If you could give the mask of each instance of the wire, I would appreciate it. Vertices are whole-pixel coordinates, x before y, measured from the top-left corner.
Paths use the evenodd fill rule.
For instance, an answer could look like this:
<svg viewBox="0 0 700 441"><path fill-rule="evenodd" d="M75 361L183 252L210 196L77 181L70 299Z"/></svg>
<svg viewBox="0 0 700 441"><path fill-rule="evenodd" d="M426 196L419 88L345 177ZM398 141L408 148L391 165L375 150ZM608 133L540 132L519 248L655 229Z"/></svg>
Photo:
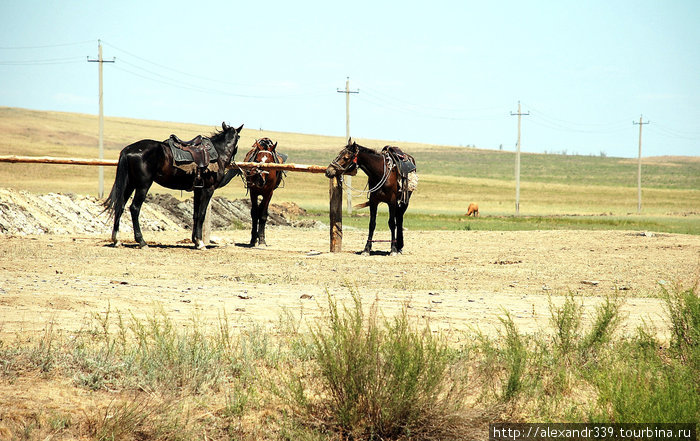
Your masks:
<svg viewBox="0 0 700 441"><path fill-rule="evenodd" d="M531 118L527 120L536 125L558 131L579 133L596 134L606 134L619 133L629 129L628 122L618 121L603 123L577 122L565 120L550 116L543 112L528 104L523 103L529 109Z"/></svg>
<svg viewBox="0 0 700 441"><path fill-rule="evenodd" d="M146 74L137 72L115 65L115 69L122 71L127 73L153 82L181 89L194 91L204 93L244 98L261 99L285 99L304 98L325 95L325 93L308 94L274 95L257 95L236 93L218 88L211 88L199 86L191 83L181 81L149 70L123 60L120 60L122 63L144 72Z"/></svg>
<svg viewBox="0 0 700 441"><path fill-rule="evenodd" d="M502 114L483 115L467 117L447 116L431 113L423 112L416 109L417 106L413 107L399 106L377 100L372 94L368 94L369 98L365 95L359 94L357 99L371 104L375 106L389 110L394 112L432 119L454 121L477 121L494 120L503 118Z"/></svg>
<svg viewBox="0 0 700 441"><path fill-rule="evenodd" d="M85 59L81 57L69 57L67 58L39 59L35 60L20 60L4 61L0 61L0 65L5 65L10 66L17 65L15 66L26 65L43 65L66 64L84 62Z"/></svg>
<svg viewBox="0 0 700 441"><path fill-rule="evenodd" d="M400 98L397 98L369 87L364 86L361 88L362 92L367 94L380 101L390 104L394 104L393 101L403 106L408 106L413 109L418 109L431 110L455 113L474 112L481 112L498 110L498 111L503 113L504 109L500 107L476 108L460 108L440 106L436 107L413 103Z"/></svg>
<svg viewBox="0 0 700 441"><path fill-rule="evenodd" d="M272 87L286 87L282 85L258 84L239 83L212 78L194 74L177 69L176 65L166 65L155 62L120 48L103 40L103 44L143 62L154 66L171 73L178 74L195 79L219 84L221 85L239 87L255 87L268 89ZM311 92L284 94L273 94L269 95L263 94L233 94L228 91L228 95L250 98L272 99L273 98L300 98L320 96L326 95L326 87L314 83L316 92ZM141 70L157 77L162 77L182 84L186 87L193 87L198 88L201 86L194 86L190 83L164 76L162 73L149 70L141 65L137 65L133 63L126 63ZM213 93L213 89L208 90Z"/></svg>
<svg viewBox="0 0 700 441"><path fill-rule="evenodd" d="M700 140L700 134L689 132L683 132L668 128L655 122L647 126L647 129L653 132L669 138L681 139L685 140L689 140L693 141Z"/></svg>
<svg viewBox="0 0 700 441"><path fill-rule="evenodd" d="M95 42L91 40L89 41L85 41L69 43L64 43L48 45L30 46L16 46L12 47L8 46L0 46L0 50L19 50L36 49L53 48L58 47L73 46L84 45L88 43Z"/></svg>

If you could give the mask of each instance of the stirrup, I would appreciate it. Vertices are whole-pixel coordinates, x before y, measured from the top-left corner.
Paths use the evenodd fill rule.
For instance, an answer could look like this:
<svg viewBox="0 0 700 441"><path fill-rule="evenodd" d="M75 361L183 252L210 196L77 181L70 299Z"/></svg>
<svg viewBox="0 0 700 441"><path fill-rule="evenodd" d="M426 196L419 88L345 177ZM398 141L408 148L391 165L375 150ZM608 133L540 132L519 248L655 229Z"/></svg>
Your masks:
<svg viewBox="0 0 700 441"><path fill-rule="evenodd" d="M196 172L195 178L193 182L193 188L203 188L204 186L203 180L201 174L201 170L198 169Z"/></svg>

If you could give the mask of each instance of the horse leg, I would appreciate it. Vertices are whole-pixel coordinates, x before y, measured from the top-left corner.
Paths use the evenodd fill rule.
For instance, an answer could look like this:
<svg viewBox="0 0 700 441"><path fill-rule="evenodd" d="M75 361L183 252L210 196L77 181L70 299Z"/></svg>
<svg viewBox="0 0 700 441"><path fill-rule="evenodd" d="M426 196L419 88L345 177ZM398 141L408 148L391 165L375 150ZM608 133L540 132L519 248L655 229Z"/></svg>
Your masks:
<svg viewBox="0 0 700 441"><path fill-rule="evenodd" d="M391 250L390 255L396 255L398 251L397 249L396 232L396 228L397 224L396 219L398 207L389 203L389 217L388 222L389 228L391 232Z"/></svg>
<svg viewBox="0 0 700 441"><path fill-rule="evenodd" d="M369 205L370 211L370 218L369 225L368 238L364 249L362 254L370 254L372 246L372 240L374 232L376 225L376 220L377 210L378 204L374 203Z"/></svg>
<svg viewBox="0 0 700 441"><path fill-rule="evenodd" d="M118 205L114 207L114 219L112 235L111 239L114 247L118 247L122 244L118 239L120 220L124 210L126 202L131 196L134 190L132 187L128 186L124 191L123 200L125 204Z"/></svg>
<svg viewBox="0 0 700 441"><path fill-rule="evenodd" d="M258 227L260 216L260 211L259 196L257 192L251 192L250 196L251 198L251 210L250 212L252 221L250 246L254 247L258 241L259 238L258 233Z"/></svg>
<svg viewBox="0 0 700 441"><path fill-rule="evenodd" d="M144 240L140 227L139 218L141 208L150 187L150 184L144 187L136 189L134 193L134 197L130 209L134 233L134 238L140 248L146 248L147 244Z"/></svg>
<svg viewBox="0 0 700 441"><path fill-rule="evenodd" d="M397 236L396 241L396 249L398 253L402 253L402 250L404 245L403 222L404 215L409 205L405 205L401 204L397 209L396 224L397 231L396 236Z"/></svg>
<svg viewBox="0 0 700 441"><path fill-rule="evenodd" d="M203 241L203 225L206 214L206 211L214 191L213 187L207 187L203 188L196 188L194 192L193 228L192 239L196 249L206 249L206 246Z"/></svg>
<svg viewBox="0 0 700 441"><path fill-rule="evenodd" d="M268 210L271 199L271 194L267 195L263 195L263 199L260 205L259 210L258 233L258 241L259 245L265 245L266 247L265 232L266 222L269 214Z"/></svg>

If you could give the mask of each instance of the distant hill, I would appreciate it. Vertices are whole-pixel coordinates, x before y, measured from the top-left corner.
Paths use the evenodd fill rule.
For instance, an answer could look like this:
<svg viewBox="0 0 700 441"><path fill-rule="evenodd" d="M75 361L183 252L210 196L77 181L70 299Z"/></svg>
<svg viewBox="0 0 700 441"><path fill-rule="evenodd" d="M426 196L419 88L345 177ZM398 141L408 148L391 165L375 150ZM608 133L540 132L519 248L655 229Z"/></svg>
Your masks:
<svg viewBox="0 0 700 441"><path fill-rule="evenodd" d="M506 151L357 138L357 143L378 149L388 144L398 145L416 158L419 176L419 188L412 200L412 211L450 213L465 210L469 202L477 201L483 213L507 214L513 212L515 152ZM628 213L636 211L637 162L633 159L597 156L523 153L521 157L521 207L534 213ZM17 155L98 158L98 123L96 115L0 107L0 155ZM642 173L645 207L660 213L693 211L700 205L700 157L681 157L664 156L644 158ZM72 192L80 194L95 194L97 167L0 163L0 186L39 193L56 192ZM172 122L105 117L104 157L116 160L122 147L141 139L166 139L172 132L183 138L212 133L220 127L220 120L210 126ZM241 159L257 138L269 137L278 142L278 149L288 154L291 162L326 166L346 144L343 137L267 131L244 127L237 157ZM312 176L299 173L289 173L284 187L276 192L274 200L295 202L307 209L327 209L328 183L321 175ZM216 193L232 199L245 197L246 193L240 182L234 182ZM105 192L109 191L114 178L114 169L105 167ZM351 184L358 193L364 186L364 175L360 172ZM153 191L169 193L181 199L188 195L154 186ZM225 121L233 126L247 121Z"/></svg>

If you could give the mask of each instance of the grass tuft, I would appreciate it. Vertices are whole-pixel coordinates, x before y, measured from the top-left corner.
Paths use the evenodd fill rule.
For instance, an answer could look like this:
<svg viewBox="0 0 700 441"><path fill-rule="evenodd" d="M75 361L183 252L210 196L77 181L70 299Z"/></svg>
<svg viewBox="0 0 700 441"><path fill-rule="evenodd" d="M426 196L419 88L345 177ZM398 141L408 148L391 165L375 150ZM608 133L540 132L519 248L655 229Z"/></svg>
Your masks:
<svg viewBox="0 0 700 441"><path fill-rule="evenodd" d="M328 297L329 317L312 331L312 343L320 381L314 383L299 375L291 378L287 391L302 419L354 439L397 439L402 437L433 438L446 439L457 436L463 399L462 385L451 368L448 348L442 337L433 335L428 327L418 328L409 320L406 306L392 321L379 317L376 301L366 314L359 295L352 290L353 307L339 307L335 299Z"/></svg>

